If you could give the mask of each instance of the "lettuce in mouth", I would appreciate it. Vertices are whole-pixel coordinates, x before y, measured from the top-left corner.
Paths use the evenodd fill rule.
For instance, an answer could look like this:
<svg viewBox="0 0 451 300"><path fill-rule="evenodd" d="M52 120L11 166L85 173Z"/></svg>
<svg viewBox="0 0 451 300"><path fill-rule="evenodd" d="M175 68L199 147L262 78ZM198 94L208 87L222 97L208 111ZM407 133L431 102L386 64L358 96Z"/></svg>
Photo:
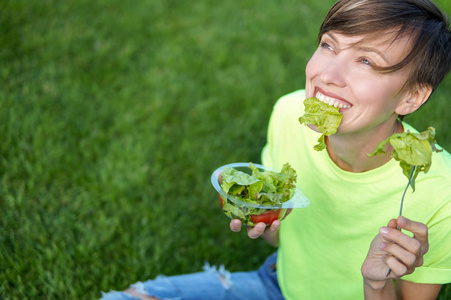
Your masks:
<svg viewBox="0 0 451 300"><path fill-rule="evenodd" d="M307 125L315 125L323 133L318 140L318 144L314 146L315 151L320 151L326 148L325 137L336 133L337 130L342 118L342 114L339 112L339 108L332 106L322 102L315 97L304 99L305 112L303 116L299 118L299 123Z"/></svg>
<svg viewBox="0 0 451 300"><path fill-rule="evenodd" d="M420 171L427 173L429 170L432 163L432 152L440 152L444 150L435 148L436 142L435 137L436 133L435 128L429 127L427 130L420 133L416 133L406 132L394 134L387 139L379 143L375 151L367 156L372 157L379 154L386 154L384 148L388 142L393 148L392 157L399 162L405 176L410 179L413 167L415 166L414 174L412 174L412 178L410 184L414 192L415 190L415 180Z"/></svg>

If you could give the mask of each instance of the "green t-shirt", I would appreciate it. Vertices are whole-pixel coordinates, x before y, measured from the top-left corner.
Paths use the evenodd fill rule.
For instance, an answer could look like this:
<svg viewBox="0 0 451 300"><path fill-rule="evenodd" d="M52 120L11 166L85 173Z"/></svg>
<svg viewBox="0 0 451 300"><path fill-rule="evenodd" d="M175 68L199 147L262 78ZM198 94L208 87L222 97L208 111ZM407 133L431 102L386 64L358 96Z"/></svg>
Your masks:
<svg viewBox="0 0 451 300"><path fill-rule="evenodd" d="M379 228L386 225L390 219L398 217L400 202L407 181L398 162L393 159L380 167L366 172L356 173L341 170L329 157L327 150L318 152L313 149L320 134L299 123L298 118L304 114L303 100L306 94L301 90L282 97L275 106L270 120L268 132L268 142L262 153L263 164L280 170L284 163L289 162L297 171L298 177L297 184L311 201L311 206L301 209L295 209L282 223L280 230L280 243L277 266L279 283L285 299L363 299L363 281L360 270L372 240L378 233ZM413 274L403 277L404 280L422 283L451 283L451 156L447 151L433 154L431 170L426 174L421 171L416 180L416 190L413 194L410 188L406 194L403 209L403 216L425 224L429 227L429 251L424 257L424 265L416 269ZM403 122L404 130L416 131L407 124Z"/></svg>

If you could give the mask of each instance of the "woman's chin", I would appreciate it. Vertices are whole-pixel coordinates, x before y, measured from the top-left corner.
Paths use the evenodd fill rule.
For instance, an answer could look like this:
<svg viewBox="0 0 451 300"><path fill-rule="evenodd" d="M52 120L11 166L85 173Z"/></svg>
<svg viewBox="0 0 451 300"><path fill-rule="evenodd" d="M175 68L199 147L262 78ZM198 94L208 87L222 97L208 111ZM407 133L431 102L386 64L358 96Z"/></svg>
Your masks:
<svg viewBox="0 0 451 300"><path fill-rule="evenodd" d="M320 133L322 133L317 127L316 125L308 124L307 126L314 131Z"/></svg>

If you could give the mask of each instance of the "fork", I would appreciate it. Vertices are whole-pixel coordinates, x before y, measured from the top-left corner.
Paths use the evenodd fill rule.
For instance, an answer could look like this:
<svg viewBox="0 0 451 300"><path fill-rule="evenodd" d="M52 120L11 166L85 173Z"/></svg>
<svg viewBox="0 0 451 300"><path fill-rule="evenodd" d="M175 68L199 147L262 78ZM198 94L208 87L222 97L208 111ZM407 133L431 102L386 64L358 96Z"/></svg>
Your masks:
<svg viewBox="0 0 451 300"><path fill-rule="evenodd" d="M399 216L403 215L402 214L402 211L404 199L406 192L408 188L411 183L412 178L415 171L415 166L412 166L411 174L410 175L409 180L405 189L404 190L401 200L400 208L399 212ZM389 268L385 276L388 277L389 273L391 272L391 268ZM397 227L397 230L400 230L399 224Z"/></svg>

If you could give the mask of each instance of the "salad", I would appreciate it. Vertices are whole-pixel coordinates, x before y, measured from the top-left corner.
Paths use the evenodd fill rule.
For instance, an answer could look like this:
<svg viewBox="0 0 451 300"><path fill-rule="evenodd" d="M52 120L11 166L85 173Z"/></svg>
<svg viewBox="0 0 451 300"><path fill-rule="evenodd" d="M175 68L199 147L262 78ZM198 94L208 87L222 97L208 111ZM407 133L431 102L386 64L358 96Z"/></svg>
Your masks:
<svg viewBox="0 0 451 300"><path fill-rule="evenodd" d="M230 167L224 167L218 178L220 186L226 194L219 194L219 198L220 204L225 214L233 219L240 219L244 225L253 226L257 223L262 222L269 225L275 220L281 219L286 215L287 208L282 208L282 204L286 202L292 198L294 194L296 178L297 178L296 172L288 163L283 166L281 172L272 171L260 168L249 162L249 166L240 170Z"/></svg>

